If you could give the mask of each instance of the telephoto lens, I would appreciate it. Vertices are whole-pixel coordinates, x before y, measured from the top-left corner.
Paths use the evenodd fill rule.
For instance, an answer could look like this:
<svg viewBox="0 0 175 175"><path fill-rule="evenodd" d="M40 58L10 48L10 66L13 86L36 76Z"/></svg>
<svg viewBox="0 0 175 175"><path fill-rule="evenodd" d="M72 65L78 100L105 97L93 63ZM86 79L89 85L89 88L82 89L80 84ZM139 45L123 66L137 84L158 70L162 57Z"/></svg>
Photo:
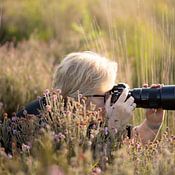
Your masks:
<svg viewBox="0 0 175 175"><path fill-rule="evenodd" d="M131 95L134 99L135 104L136 102L136 107L139 108L152 108L156 109L161 108L165 110L175 110L175 85L166 85L166 86L155 88L147 87L149 88L138 88L130 89L128 95L128 99ZM110 92L112 95L111 100L111 104L115 103L119 97L123 90L127 85L123 83L121 83L119 84L114 86L112 90Z"/></svg>

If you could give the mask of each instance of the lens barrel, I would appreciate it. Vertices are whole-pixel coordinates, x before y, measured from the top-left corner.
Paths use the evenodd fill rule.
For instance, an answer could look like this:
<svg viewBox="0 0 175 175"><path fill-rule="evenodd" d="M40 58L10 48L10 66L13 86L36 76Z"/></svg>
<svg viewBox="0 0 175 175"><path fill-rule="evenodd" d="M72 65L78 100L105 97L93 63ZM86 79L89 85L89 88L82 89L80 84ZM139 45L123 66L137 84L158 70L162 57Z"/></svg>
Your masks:
<svg viewBox="0 0 175 175"><path fill-rule="evenodd" d="M157 88L135 88L131 90L130 89L131 96L133 96L137 105L137 107L144 108L156 108L154 109L161 108L167 110L175 110L175 86L173 85L168 85L163 87Z"/></svg>
<svg viewBox="0 0 175 175"><path fill-rule="evenodd" d="M127 98L129 98L129 96L133 96L135 100L133 101L135 102L137 106L135 107L140 108L154 108L156 109L161 108L167 110L175 110L175 85L167 85L162 87L156 88L136 88L129 90L129 93ZM119 96L122 92L122 90L126 87L125 84L117 84L119 85L113 87L116 87L112 89L112 94L111 103L113 103L117 100Z"/></svg>

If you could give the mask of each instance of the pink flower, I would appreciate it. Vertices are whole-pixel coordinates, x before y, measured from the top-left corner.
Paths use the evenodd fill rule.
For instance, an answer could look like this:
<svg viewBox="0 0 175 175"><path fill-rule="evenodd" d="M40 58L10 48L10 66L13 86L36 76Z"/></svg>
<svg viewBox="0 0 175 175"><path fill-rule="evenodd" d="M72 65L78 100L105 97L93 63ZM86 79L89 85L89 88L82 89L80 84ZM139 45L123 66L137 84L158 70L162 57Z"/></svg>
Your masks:
<svg viewBox="0 0 175 175"><path fill-rule="evenodd" d="M50 105L46 105L46 108L47 112L51 112L51 106Z"/></svg>
<svg viewBox="0 0 175 175"><path fill-rule="evenodd" d="M139 143L135 144L137 145L137 149L140 150L141 148L141 144Z"/></svg>
<svg viewBox="0 0 175 175"><path fill-rule="evenodd" d="M79 98L82 98L84 96L82 94L78 94Z"/></svg>
<svg viewBox="0 0 175 175"><path fill-rule="evenodd" d="M11 119L13 119L11 120L15 122L18 118L15 116L14 115Z"/></svg>
<svg viewBox="0 0 175 175"><path fill-rule="evenodd" d="M95 136L92 134L90 134L90 138L93 139L94 139Z"/></svg>
<svg viewBox="0 0 175 175"><path fill-rule="evenodd" d="M53 94L52 98L54 102L57 100L57 95L55 94Z"/></svg>
<svg viewBox="0 0 175 175"><path fill-rule="evenodd" d="M71 114L71 111L66 111L66 115L69 116L71 116L72 112Z"/></svg>
<svg viewBox="0 0 175 175"><path fill-rule="evenodd" d="M98 167L97 167L93 169L92 174L93 175L98 175L102 173L102 170Z"/></svg>
<svg viewBox="0 0 175 175"><path fill-rule="evenodd" d="M48 89L47 88L44 92L44 95L49 95L50 94L50 90Z"/></svg>
<svg viewBox="0 0 175 175"><path fill-rule="evenodd" d="M65 139L65 135L60 132L61 133L55 134L54 139L54 140L58 142Z"/></svg>
<svg viewBox="0 0 175 175"><path fill-rule="evenodd" d="M61 89L58 89L56 90L58 94L61 94Z"/></svg>
<svg viewBox="0 0 175 175"><path fill-rule="evenodd" d="M23 143L22 146L22 151L25 152L30 150L30 146Z"/></svg>

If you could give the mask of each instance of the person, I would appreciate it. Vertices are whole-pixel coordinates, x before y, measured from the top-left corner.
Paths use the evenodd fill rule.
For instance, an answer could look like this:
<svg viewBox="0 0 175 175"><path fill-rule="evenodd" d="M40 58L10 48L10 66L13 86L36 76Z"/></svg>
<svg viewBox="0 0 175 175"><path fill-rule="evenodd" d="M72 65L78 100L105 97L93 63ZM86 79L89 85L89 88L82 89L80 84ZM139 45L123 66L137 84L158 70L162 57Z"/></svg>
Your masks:
<svg viewBox="0 0 175 175"><path fill-rule="evenodd" d="M133 112L136 107L136 103L134 103L134 99L132 96L128 98L129 87L125 88L120 96L116 102L111 106L110 102L111 96L108 92L112 89L115 84L117 77L117 63L106 58L96 53L89 51L85 51L83 52L76 52L68 54L57 67L55 72L53 80L53 89L61 89L61 93L63 98L70 97L76 98L79 92L83 96L87 97L87 106L91 102L96 105L96 109L101 108L102 110L101 114L103 117L107 117L107 125L109 132L113 135L125 128L126 128L130 120L133 116ZM155 137L162 123L163 119L163 109L147 109L145 115L145 119L140 125L130 128L131 138L138 134L143 144L149 142L147 141L152 141ZM26 106L25 110L28 113L37 115L39 113L37 109L41 109L41 101L43 104L43 97L40 101L37 100L33 102ZM17 113L18 116L21 116L24 112L24 110ZM152 89L161 86L159 85L152 85ZM144 85L145 89L149 85Z"/></svg>

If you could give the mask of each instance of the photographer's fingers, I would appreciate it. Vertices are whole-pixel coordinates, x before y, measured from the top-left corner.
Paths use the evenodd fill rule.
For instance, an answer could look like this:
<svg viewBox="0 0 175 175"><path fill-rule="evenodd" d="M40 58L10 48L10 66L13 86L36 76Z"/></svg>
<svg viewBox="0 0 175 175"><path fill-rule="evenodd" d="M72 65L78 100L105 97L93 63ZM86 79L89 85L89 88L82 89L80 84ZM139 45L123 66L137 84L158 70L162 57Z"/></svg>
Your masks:
<svg viewBox="0 0 175 175"><path fill-rule="evenodd" d="M134 103L134 99L131 95L126 101L125 104L129 105L129 106L133 104Z"/></svg>
<svg viewBox="0 0 175 175"><path fill-rule="evenodd" d="M142 87L147 88L148 86L148 84L143 84Z"/></svg>
<svg viewBox="0 0 175 175"><path fill-rule="evenodd" d="M157 88L162 87L165 85L163 84L153 84L149 87L153 88ZM143 83L142 87L146 88L150 86L148 84L144 84Z"/></svg>
<svg viewBox="0 0 175 175"><path fill-rule="evenodd" d="M133 104L129 106L129 108L132 112L136 107L136 103L133 103Z"/></svg>
<svg viewBox="0 0 175 175"><path fill-rule="evenodd" d="M158 88L162 85L158 84L153 84L152 83L151 88Z"/></svg>
<svg viewBox="0 0 175 175"><path fill-rule="evenodd" d="M117 101L117 103L124 103L128 95L129 89L127 88L125 88L119 97Z"/></svg>

